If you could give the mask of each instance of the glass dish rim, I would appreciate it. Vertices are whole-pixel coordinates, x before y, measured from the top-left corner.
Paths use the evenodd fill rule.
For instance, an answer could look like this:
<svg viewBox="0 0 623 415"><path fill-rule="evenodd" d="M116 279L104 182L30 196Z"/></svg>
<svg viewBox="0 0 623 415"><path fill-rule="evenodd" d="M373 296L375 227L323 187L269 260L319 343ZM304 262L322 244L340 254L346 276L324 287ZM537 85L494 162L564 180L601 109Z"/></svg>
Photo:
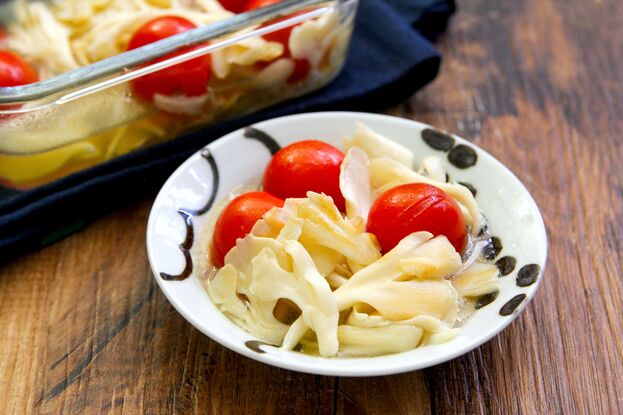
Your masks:
<svg viewBox="0 0 623 415"><path fill-rule="evenodd" d="M0 105L31 103L35 105L25 107L0 109L0 114L12 114L28 112L71 101L131 80L218 50L245 39L264 35L329 13L347 4L359 2L356 0L285 0L279 3L235 15L230 17L144 46L140 48L122 53L77 69L63 73L36 83L14 87L0 87ZM322 5L326 6L293 16L234 36L149 65L141 65L177 51L181 48L195 45L234 33L262 23L300 12L309 7Z"/></svg>

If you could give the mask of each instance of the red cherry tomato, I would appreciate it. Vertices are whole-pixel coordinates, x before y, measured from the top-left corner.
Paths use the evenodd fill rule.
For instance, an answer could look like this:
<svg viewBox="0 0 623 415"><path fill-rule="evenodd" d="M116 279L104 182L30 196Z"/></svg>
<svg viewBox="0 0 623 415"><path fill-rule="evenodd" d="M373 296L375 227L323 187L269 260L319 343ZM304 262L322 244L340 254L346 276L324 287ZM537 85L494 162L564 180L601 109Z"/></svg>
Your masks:
<svg viewBox="0 0 623 415"><path fill-rule="evenodd" d="M39 78L37 73L25 60L15 53L8 51L0 50L0 87L13 87L37 82Z"/></svg>
<svg viewBox="0 0 623 415"><path fill-rule="evenodd" d="M420 183L414 183L395 187L384 192L376 199L371 207L368 218L367 230L376 236L384 253L392 249L405 237L412 233L420 231L427 231L436 236L444 234L457 251L461 253L466 241L466 227L463 215L457 203L441 189L431 185Z"/></svg>
<svg viewBox="0 0 623 415"><path fill-rule="evenodd" d="M288 46L289 42L290 35L294 27L298 25L293 25L280 30L272 32L263 36L266 40L281 43L285 47L289 54ZM283 0L252 0L247 3L244 11L248 11L264 7L281 2ZM269 23L276 23L295 16L304 13L300 12L298 13L275 20ZM262 26L266 26L266 24Z"/></svg>
<svg viewBox="0 0 623 415"><path fill-rule="evenodd" d="M0 28L0 42L5 39L5 34L4 30L1 25Z"/></svg>
<svg viewBox="0 0 623 415"><path fill-rule="evenodd" d="M311 70L311 65L307 59L295 59L294 62L295 65L292 73L287 80L288 83L293 84L299 82L307 77Z"/></svg>
<svg viewBox="0 0 623 415"><path fill-rule="evenodd" d="M218 266L224 265L224 257L236 244L237 239L245 237L251 230L254 225L266 212L275 207L282 207L284 203L283 200L263 191L257 191L243 194L235 198L227 205L218 218L215 226L213 235L212 252L213 262Z"/></svg>
<svg viewBox="0 0 623 415"><path fill-rule="evenodd" d="M211 60L209 55L205 55L139 78L133 81L133 88L135 93L145 100L152 101L155 94L172 95L199 96L206 93L207 87L211 74ZM190 30L196 27L193 23L183 18L175 16L162 16L149 21L135 32L128 45L128 50L132 50L182 32ZM187 52L201 46L193 46L154 61L158 62Z"/></svg>
<svg viewBox="0 0 623 415"><path fill-rule="evenodd" d="M268 6L274 4L282 2L284 0L248 0L245 8L243 9L246 11L252 10Z"/></svg>
<svg viewBox="0 0 623 415"><path fill-rule="evenodd" d="M343 153L335 147L317 140L308 140L295 143L283 148L276 153L269 163L264 174L263 183L264 190L281 198L298 197L306 197L307 191L312 191L325 194L332 197L335 204L341 212L345 210L345 201L339 187L340 166L344 157Z"/></svg>
<svg viewBox="0 0 623 415"><path fill-rule="evenodd" d="M8 51L0 50L0 87L11 87L34 83L40 80L37 73L22 57L15 53ZM0 110L11 110L20 108L21 105L9 104L11 105L0 105ZM16 116L16 114L0 114L0 122Z"/></svg>
<svg viewBox="0 0 623 415"><path fill-rule="evenodd" d="M263 36L266 40L277 42L283 44L286 48L288 47L289 39L292 30L296 25L294 26L290 26L280 30L267 34ZM283 0L252 0L247 3L244 11L248 11L268 6L274 4L279 3ZM300 12L288 16L277 19L269 23L276 23L295 16L304 13Z"/></svg>
<svg viewBox="0 0 623 415"><path fill-rule="evenodd" d="M285 49L284 57L291 57L291 53L289 49L289 40L292 30L299 25L294 25L283 29L272 32L263 36L266 40L281 43ZM310 63L305 59L294 59L295 67L292 75L288 78L287 82L292 84L304 79L309 73L311 69ZM248 11L278 3L283 0L250 0L246 6L245 11ZM303 13L305 12L300 12L276 20L270 23L276 23Z"/></svg>
<svg viewBox="0 0 623 415"><path fill-rule="evenodd" d="M249 0L218 0L225 9L234 13L240 13L244 11L245 11L245 6L247 5L248 1Z"/></svg>

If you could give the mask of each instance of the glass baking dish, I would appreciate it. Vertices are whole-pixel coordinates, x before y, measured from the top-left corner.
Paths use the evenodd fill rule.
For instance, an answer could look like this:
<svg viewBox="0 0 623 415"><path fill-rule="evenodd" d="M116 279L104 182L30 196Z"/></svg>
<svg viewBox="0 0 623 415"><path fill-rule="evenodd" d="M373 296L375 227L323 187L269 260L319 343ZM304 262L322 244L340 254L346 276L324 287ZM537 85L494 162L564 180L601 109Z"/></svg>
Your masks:
<svg viewBox="0 0 623 415"><path fill-rule="evenodd" d="M28 85L0 88L0 184L11 188L25 189L37 186L141 148L173 138L185 131L250 113L321 88L337 76L344 64L353 27L358 0L286 0L276 4L225 18L164 39ZM132 86L141 78L204 55L211 56L212 74L205 94L198 97L171 97L159 95L149 102L136 94ZM289 27L294 28L290 34L288 50L262 37ZM10 7L0 2L0 21L4 27L10 26ZM305 76L294 78L297 62L307 60ZM253 50L265 57L254 60L243 52Z"/></svg>

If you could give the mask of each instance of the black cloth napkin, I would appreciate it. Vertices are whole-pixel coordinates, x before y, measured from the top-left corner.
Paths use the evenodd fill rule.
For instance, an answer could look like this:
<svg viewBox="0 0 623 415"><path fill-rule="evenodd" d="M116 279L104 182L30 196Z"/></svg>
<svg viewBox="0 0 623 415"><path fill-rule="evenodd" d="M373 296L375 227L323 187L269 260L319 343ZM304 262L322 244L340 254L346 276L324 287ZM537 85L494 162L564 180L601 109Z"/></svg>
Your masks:
<svg viewBox="0 0 623 415"><path fill-rule="evenodd" d="M99 216L125 204L154 193L177 166L194 152L211 141L235 129L266 119L293 113L327 110L348 110L375 111L402 102L435 77L439 69L441 57L431 43L446 27L449 18L455 10L454 0L360 0L354 32L345 68L336 80L321 90L253 114L186 134L174 140L129 154L32 190L20 192L0 188L0 261L5 261L27 251L47 245L80 229Z"/></svg>

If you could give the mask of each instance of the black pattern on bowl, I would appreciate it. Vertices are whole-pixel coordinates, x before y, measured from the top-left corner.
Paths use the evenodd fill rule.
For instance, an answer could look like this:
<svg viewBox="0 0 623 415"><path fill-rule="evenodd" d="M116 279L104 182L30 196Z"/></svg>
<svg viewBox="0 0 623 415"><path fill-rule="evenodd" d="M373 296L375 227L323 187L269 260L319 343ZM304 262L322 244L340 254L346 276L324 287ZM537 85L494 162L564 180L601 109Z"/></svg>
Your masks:
<svg viewBox="0 0 623 415"><path fill-rule="evenodd" d="M496 265L498 268L501 276L505 276L511 273L515 268L517 262L516 258L515 258L511 256L505 256L496 261Z"/></svg>
<svg viewBox="0 0 623 415"><path fill-rule="evenodd" d="M467 182L463 182L459 181L457 183L467 188L468 188L474 197L477 195L477 189L471 184Z"/></svg>
<svg viewBox="0 0 623 415"><path fill-rule="evenodd" d="M262 143L269 151L273 155L277 153L281 148L278 142L270 135L263 131L250 126L245 129L244 134L245 138L254 139Z"/></svg>
<svg viewBox="0 0 623 415"><path fill-rule="evenodd" d="M531 285L535 283L540 273L541 267L537 264L529 264L522 267L519 271L517 275L516 282L517 286L522 287L526 287Z"/></svg>
<svg viewBox="0 0 623 415"><path fill-rule="evenodd" d="M422 138L428 145L434 149L447 152L453 147L455 143L455 139L450 135L430 128L425 128L421 133Z"/></svg>
<svg viewBox="0 0 623 415"><path fill-rule="evenodd" d="M448 154L448 161L457 168L464 169L474 166L477 162L477 154L474 149L468 146L463 144L459 144L452 149Z"/></svg>
<svg viewBox="0 0 623 415"><path fill-rule="evenodd" d="M491 262L494 259L499 255L503 248L502 241L496 236L492 236L489 242L485 247L483 251L484 258Z"/></svg>
<svg viewBox="0 0 623 415"><path fill-rule="evenodd" d="M475 309L477 310L482 308L488 305L494 301L495 301L499 294L499 291L494 291L494 292L482 295L477 298L475 304Z"/></svg>
<svg viewBox="0 0 623 415"><path fill-rule="evenodd" d="M212 191L207 201L202 208L196 210L180 208L177 212L184 218L186 230L184 242L178 246L183 254L185 261L185 266L181 273L175 275L162 272L160 274L161 278L168 281L180 281L186 279L192 274L193 268L193 261L190 252L194 242L193 216L200 216L209 211L215 201L219 186L220 177L215 159L207 147L201 150L201 155L209 164L212 174Z"/></svg>
<svg viewBox="0 0 623 415"><path fill-rule="evenodd" d="M503 316L508 316L512 314L523 302L526 298L526 294L518 294L513 297L504 304L501 308L499 314Z"/></svg>
<svg viewBox="0 0 623 415"><path fill-rule="evenodd" d="M185 266L183 270L180 274L174 275L162 272L159 274L163 279L169 281L180 281L186 279L192 274L193 268L193 263L190 251L194 242L194 234L192 218L195 216L200 216L208 212L215 202L219 187L220 179L219 170L216 161L207 146L201 150L200 154L208 163L210 167L212 175L212 190L207 201L202 208L195 210L182 208L178 209L178 213L184 218L186 227L186 234L184 242L178 246L183 253L185 260ZM273 156L281 147L275 139L266 133L253 127L248 127L245 131L245 137L257 140L263 144Z"/></svg>
<svg viewBox="0 0 623 415"><path fill-rule="evenodd" d="M257 353L265 353L267 352L260 347L262 346L267 346L278 347L274 345L263 341L255 340L251 340L246 342L245 341L245 346L251 350Z"/></svg>

